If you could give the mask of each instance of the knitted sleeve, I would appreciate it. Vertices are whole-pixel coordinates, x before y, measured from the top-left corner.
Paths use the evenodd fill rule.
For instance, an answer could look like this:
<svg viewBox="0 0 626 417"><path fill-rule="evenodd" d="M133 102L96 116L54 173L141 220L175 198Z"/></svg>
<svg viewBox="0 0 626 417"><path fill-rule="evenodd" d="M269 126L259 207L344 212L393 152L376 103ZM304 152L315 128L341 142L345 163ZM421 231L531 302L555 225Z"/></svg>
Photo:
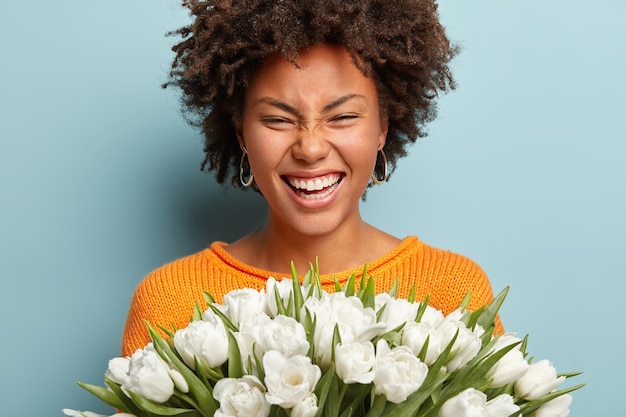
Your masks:
<svg viewBox="0 0 626 417"><path fill-rule="evenodd" d="M425 255L421 261L430 263L433 265L422 265L421 269L425 271L432 271L422 279L420 291L424 296L429 293L434 306L448 313L457 308L465 296L469 293L470 297L468 309L473 311L493 301L493 292L491 284L486 274L478 264L463 255L426 246ZM496 317L496 334L504 332L500 317Z"/></svg>
<svg viewBox="0 0 626 417"><path fill-rule="evenodd" d="M185 327L193 316L193 310L196 303L200 303L202 310L206 308L203 295L202 283L197 283L197 279L191 279L195 272L193 257L174 262L157 269L145 277L137 287L131 301L124 330L121 352L123 356L131 355L138 349L142 348L150 341L147 324L148 322L158 331L160 326L169 330ZM163 337L164 332L160 331Z"/></svg>
<svg viewBox="0 0 626 417"><path fill-rule="evenodd" d="M416 250L402 252L390 259L376 271L372 271L377 279L377 291L386 291L392 284L394 280L398 279L398 296L406 298L414 287L416 300L421 301L428 296L430 305L448 314L456 309L467 294L470 293L469 310L475 310L487 304L493 300L493 294L491 284L487 276L477 263L466 257L453 252L432 247L422 242L416 242ZM496 322L496 333L502 333L503 329L499 316Z"/></svg>

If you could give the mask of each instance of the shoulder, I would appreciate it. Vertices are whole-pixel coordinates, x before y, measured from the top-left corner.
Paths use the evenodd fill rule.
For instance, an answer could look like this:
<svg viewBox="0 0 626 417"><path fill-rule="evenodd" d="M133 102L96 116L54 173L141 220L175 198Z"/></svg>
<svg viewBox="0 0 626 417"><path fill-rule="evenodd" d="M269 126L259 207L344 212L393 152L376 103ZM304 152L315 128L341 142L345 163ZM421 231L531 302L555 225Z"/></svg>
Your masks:
<svg viewBox="0 0 626 417"><path fill-rule="evenodd" d="M493 294L490 282L487 275L478 263L466 256L453 251L432 246L414 237L409 240L406 250L401 254L402 262L406 268L413 272L409 275L414 277L415 282L423 294L428 294L445 303L447 307L457 306L467 293L471 293L470 306L480 307L492 300Z"/></svg>
<svg viewBox="0 0 626 417"><path fill-rule="evenodd" d="M194 279L196 276L205 275L207 271L219 265L219 258L215 256L212 248L220 243L213 243L210 248L173 260L153 270L144 277L139 286L165 285L169 283L176 283L183 282L190 279Z"/></svg>
<svg viewBox="0 0 626 417"><path fill-rule="evenodd" d="M402 240L401 244L386 258L384 263L388 265L401 264L415 269L427 274L446 277L464 275L479 275L484 276L485 274L481 267L471 259L453 251L432 246L420 240L415 236L410 236Z"/></svg>
<svg viewBox="0 0 626 417"><path fill-rule="evenodd" d="M150 299L152 304L156 300L162 301L170 305L179 302L187 302L200 296L205 292L210 293L217 300L221 300L223 295L234 289L242 287L255 287L264 286L267 275L261 271L257 271L234 258L224 249L227 245L223 242L213 242L209 248L201 251L175 260L157 268L144 277L135 290L135 302L140 298Z"/></svg>
<svg viewBox="0 0 626 417"><path fill-rule="evenodd" d="M210 248L178 259L157 268L145 276L137 286L132 297L127 317L122 344L122 353L127 356L150 341L146 328L146 321L156 326L163 326L167 328L179 328L187 324L192 316L194 305L198 303L203 304L203 291L211 279L210 267L215 261Z"/></svg>
<svg viewBox="0 0 626 417"><path fill-rule="evenodd" d="M432 246L418 240L416 251L416 259L431 266L432 269L436 269L442 276L449 276L453 275L458 277L487 276L482 268L473 260L466 256L448 249L444 249Z"/></svg>

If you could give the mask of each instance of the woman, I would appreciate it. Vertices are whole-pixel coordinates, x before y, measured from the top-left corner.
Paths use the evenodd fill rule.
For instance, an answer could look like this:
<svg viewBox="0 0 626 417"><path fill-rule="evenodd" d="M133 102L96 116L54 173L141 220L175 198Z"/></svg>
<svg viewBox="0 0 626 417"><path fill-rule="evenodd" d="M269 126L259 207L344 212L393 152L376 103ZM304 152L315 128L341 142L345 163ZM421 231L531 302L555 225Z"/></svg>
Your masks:
<svg viewBox="0 0 626 417"><path fill-rule="evenodd" d="M424 135L423 126L434 118L436 94L454 86L448 63L456 51L445 36L433 0L323 1L271 0L237 1L187 1L183 2L194 18L193 24L176 32L184 39L173 48L176 54L169 84L181 88L189 120L203 129L206 155L202 168L215 172L218 181L256 189L267 199L269 210L265 225L231 244L216 242L207 249L164 266L149 274L139 285L132 301L124 334L122 355L129 355L149 342L145 320L156 325L183 327L190 319L195 301L201 301L203 289L219 299L230 290L245 287L263 288L268 276L287 277L291 261L301 273L318 257L324 286L331 291L335 277L343 284L352 274L361 275L364 264L375 279L378 292L388 290L396 278L399 282L398 295L406 297L414 285L417 300L430 295L430 304L449 314L471 290L470 310L491 301L493 292L486 276L477 265L465 257L428 246L413 236L396 238L368 224L360 216L359 203L370 185L386 181L408 144Z"/></svg>

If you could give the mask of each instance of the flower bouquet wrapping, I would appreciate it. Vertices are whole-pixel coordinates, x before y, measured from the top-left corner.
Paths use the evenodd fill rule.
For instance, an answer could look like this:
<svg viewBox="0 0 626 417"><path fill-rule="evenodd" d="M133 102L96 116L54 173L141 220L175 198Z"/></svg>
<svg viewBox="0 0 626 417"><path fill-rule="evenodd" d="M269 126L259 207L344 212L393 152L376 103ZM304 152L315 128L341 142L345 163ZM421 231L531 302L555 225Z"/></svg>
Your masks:
<svg viewBox="0 0 626 417"><path fill-rule="evenodd" d="M407 299L395 298L396 285L386 293L374 294L373 278L364 271L358 287L353 276L342 288L336 283L336 293L327 293L322 288L315 264L300 282L292 264L292 279L269 278L265 290L242 289L226 294L222 304L216 303L210 294L204 294L209 307L204 311L196 304L194 317L186 328L161 330L168 336L163 337L148 323L152 342L129 357L118 357L109 361L104 387L79 383L85 389L119 411L118 416L154 417L159 416L204 417L363 417L393 416L398 417L518 416L553 417L567 416L572 398L570 393L583 385L558 389L564 380L577 374L559 374L548 360L533 361L527 357L527 337L521 339L511 332L494 336L494 321L506 295L506 288L489 305L472 312L466 310L470 293L456 311L448 315L428 305L428 299L416 303L412 292ZM70 416L96 417L95 413L63 409Z"/></svg>

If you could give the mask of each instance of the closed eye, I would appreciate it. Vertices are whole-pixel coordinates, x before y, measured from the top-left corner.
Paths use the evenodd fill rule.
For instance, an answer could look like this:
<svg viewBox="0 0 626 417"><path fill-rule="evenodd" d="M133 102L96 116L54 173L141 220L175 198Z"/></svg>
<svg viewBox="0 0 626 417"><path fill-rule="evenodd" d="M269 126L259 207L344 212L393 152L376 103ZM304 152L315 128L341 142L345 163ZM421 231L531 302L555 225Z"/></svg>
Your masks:
<svg viewBox="0 0 626 417"><path fill-rule="evenodd" d="M350 125L358 119L361 117L357 114L351 113L345 113L330 118L329 121L332 125L340 125L338 126Z"/></svg>
<svg viewBox="0 0 626 417"><path fill-rule="evenodd" d="M262 124L270 128L275 129L286 129L294 126L294 122L286 118L280 117L265 117L261 119Z"/></svg>
<svg viewBox="0 0 626 417"><path fill-rule="evenodd" d="M289 120L285 119L286 118L274 117L266 117L261 119L261 121L264 123L289 123Z"/></svg>

